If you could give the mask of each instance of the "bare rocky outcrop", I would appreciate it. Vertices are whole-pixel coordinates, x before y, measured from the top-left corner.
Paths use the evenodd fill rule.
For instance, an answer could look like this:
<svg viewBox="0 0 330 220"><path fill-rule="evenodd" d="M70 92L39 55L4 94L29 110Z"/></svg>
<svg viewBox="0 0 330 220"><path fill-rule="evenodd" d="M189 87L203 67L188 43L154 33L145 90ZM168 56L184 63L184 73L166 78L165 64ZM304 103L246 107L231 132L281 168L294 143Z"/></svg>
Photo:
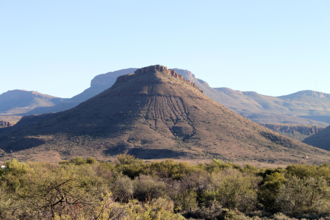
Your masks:
<svg viewBox="0 0 330 220"><path fill-rule="evenodd" d="M168 69L167 67L159 65L153 65L155 66L151 66L138 69L134 72L134 74L131 73L124 75L118 77L115 83L118 83L126 81L134 77L137 77L150 72L154 72L158 71L159 72L163 72L168 74L175 78L179 79L183 81L189 85L192 86L197 89L201 92L203 93L203 91L194 83L189 80L185 79L184 76L183 76L179 74L174 70L172 69Z"/></svg>
<svg viewBox="0 0 330 220"><path fill-rule="evenodd" d="M187 70L185 70L174 68L173 70L181 75L182 75L187 79L194 79L195 77L195 75L191 72Z"/></svg>

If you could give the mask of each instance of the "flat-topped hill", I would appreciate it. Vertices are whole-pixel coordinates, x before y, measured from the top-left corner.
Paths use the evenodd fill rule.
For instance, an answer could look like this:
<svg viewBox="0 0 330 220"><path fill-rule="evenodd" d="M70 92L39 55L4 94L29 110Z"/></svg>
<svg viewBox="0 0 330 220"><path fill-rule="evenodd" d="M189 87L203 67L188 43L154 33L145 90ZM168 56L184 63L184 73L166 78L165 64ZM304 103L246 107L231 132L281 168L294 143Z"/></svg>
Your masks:
<svg viewBox="0 0 330 220"><path fill-rule="evenodd" d="M294 163L321 163L328 162L329 152L318 149L276 133L235 113L206 96L196 84L185 79L174 71L159 65L138 69L134 73L119 77L112 87L72 109L62 112L38 116L31 116L24 118L9 131L0 136L0 148L6 152L2 154L3 158L17 157L26 160L57 160L66 159L78 156L91 156L104 160L117 154L126 153L145 159L175 158L180 159L210 159L214 158L226 161L261 163L289 164Z"/></svg>

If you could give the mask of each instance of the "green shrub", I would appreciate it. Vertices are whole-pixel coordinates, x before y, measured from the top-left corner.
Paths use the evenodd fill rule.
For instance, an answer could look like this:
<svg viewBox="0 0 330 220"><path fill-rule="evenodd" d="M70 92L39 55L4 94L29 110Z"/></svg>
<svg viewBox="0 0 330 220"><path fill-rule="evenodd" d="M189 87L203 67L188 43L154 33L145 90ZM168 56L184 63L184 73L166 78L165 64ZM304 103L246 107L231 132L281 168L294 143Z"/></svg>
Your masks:
<svg viewBox="0 0 330 220"><path fill-rule="evenodd" d="M213 158L212 163L211 163L206 166L206 170L210 173L217 172L219 172L225 169L229 169L230 168L239 170L242 168L239 165L231 163L225 163L221 161L214 159Z"/></svg>
<svg viewBox="0 0 330 220"><path fill-rule="evenodd" d="M258 184L262 179L250 174L243 174L237 170L229 169L217 174L212 176L213 178L213 182L215 187L213 191L205 192L202 197L204 202L215 199L224 207L227 208L232 209L236 208L241 211L245 211L252 210L256 207L257 201L257 196Z"/></svg>
<svg viewBox="0 0 330 220"><path fill-rule="evenodd" d="M281 212L295 215L308 213L327 214L330 212L330 188L327 182L323 177L319 178L311 177L301 179L295 176L291 176L287 181L280 189L276 201L277 204L280 208Z"/></svg>
<svg viewBox="0 0 330 220"><path fill-rule="evenodd" d="M86 164L86 160L81 157L76 157L72 159L68 162L76 165L81 165Z"/></svg>
<svg viewBox="0 0 330 220"><path fill-rule="evenodd" d="M134 198L139 200L140 201L150 201L154 199L156 199L164 195L166 188L165 183L157 181L151 177L145 175L141 175L135 179L133 184L134 190Z"/></svg>
<svg viewBox="0 0 330 220"><path fill-rule="evenodd" d="M89 164L96 164L97 162L98 161L94 158L92 157L88 157L90 158L87 158L86 163Z"/></svg>
<svg viewBox="0 0 330 220"><path fill-rule="evenodd" d="M118 177L117 177L111 188L112 188L113 196L118 200L122 202L128 202L131 198L132 200L134 190L133 187L133 182L129 177L125 176L120 176Z"/></svg>
<svg viewBox="0 0 330 220"><path fill-rule="evenodd" d="M194 168L193 166L186 162L181 162L177 163L172 160L164 160L166 161L157 162L153 162L150 164L148 164L148 167L149 173L155 172L159 177L168 178L168 177L173 178L179 180L185 175L193 172Z"/></svg>
<svg viewBox="0 0 330 220"><path fill-rule="evenodd" d="M287 181L283 174L277 172L273 172L265 177L262 185L260 186L259 191L258 199L259 201L262 205L265 210L274 212L279 210L279 206L278 208L275 203L276 201L279 190L286 182Z"/></svg>

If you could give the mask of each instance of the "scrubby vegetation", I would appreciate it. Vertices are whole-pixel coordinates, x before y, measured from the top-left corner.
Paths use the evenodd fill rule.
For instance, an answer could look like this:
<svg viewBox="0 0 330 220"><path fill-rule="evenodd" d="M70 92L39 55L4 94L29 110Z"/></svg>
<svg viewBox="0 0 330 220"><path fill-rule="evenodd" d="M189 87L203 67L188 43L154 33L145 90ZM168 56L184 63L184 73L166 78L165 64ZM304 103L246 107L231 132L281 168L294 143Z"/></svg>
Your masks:
<svg viewBox="0 0 330 220"><path fill-rule="evenodd" d="M285 168L269 169L260 169L250 165L242 167L232 163L226 163L216 160L208 164L191 165L184 162L177 163L172 160L147 163L128 155L119 155L115 163L98 161L93 158L84 159L80 157L54 164L50 163L7 161L5 170L0 169L0 219L132 219L260 219L329 219L330 213L330 165L291 165Z"/></svg>

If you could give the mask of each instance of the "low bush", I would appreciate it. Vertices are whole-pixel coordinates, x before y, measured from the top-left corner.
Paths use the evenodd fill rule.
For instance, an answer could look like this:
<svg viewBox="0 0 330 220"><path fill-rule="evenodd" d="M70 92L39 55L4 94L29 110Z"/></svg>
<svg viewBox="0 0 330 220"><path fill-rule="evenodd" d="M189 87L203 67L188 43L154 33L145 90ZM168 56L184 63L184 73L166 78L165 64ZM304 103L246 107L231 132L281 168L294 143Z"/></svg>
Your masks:
<svg viewBox="0 0 330 220"><path fill-rule="evenodd" d="M79 157L57 163L19 162L15 160L6 162L6 169L0 172L0 218L5 220L14 219L185 219L182 217L200 219L330 219L330 165L324 164L319 166L299 165L291 165L285 168L267 169L260 169L250 165L241 166L231 163L226 163L216 160L208 164L191 165L187 163L179 163L169 160L158 162L146 163L129 155L118 155L118 161L114 163L98 161L93 158L83 158Z"/></svg>

